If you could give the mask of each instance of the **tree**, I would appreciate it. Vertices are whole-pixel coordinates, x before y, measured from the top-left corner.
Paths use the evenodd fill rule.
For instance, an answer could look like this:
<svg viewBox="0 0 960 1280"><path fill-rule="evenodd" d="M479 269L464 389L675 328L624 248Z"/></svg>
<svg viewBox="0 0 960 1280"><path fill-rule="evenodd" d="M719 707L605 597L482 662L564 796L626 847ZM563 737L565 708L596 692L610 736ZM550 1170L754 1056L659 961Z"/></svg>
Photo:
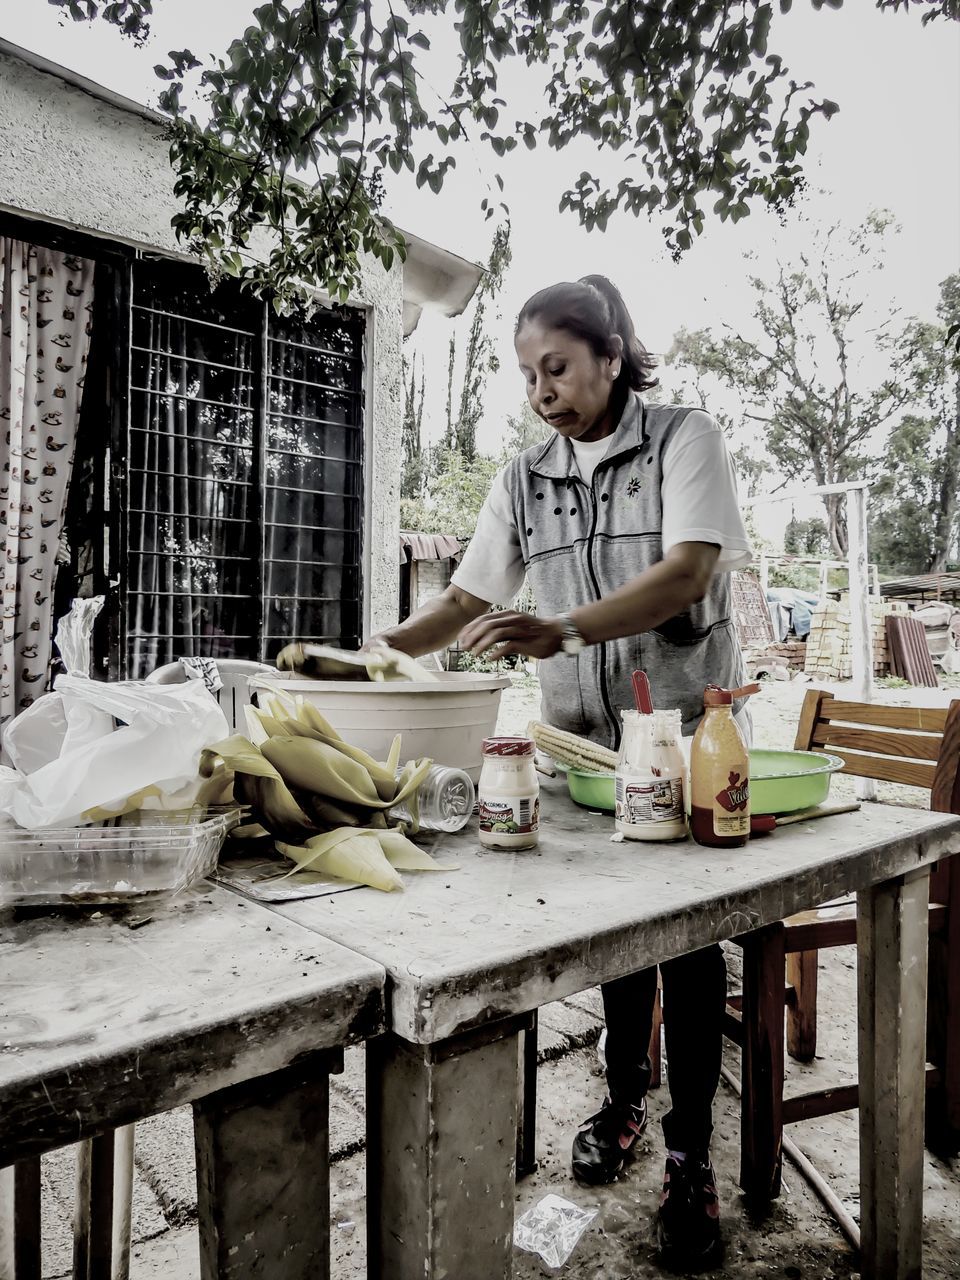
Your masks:
<svg viewBox="0 0 960 1280"><path fill-rule="evenodd" d="M405 251L402 237L382 213L383 172L407 170L433 191L440 191L462 141L485 142L496 156L543 141L558 151L579 137L624 154L622 179L610 190L585 171L560 198L560 209L571 209L585 226L603 229L615 209L660 216L668 246L679 255L702 230L708 212L737 221L759 205L784 210L803 187L802 162L815 118L834 115L837 104L810 95L811 83L795 79L769 44L775 6L767 0L670 0L658 5L637 0L395 0L270 0L265 0L223 56L204 63L188 48L173 51L155 70L166 86L159 103L171 119L171 156L183 209L173 219L178 236L216 268L273 297L277 309L308 299L315 286L344 301L358 283L361 250L389 265ZM148 39L153 0L48 0L76 21L103 19L136 41ZM431 44L428 31L445 27L459 36L460 59L437 103L423 96L418 61ZM525 119L500 96L500 63L520 59L533 72L543 110ZM923 21L960 16L960 0L876 0L880 9L920 9ZM252 232L266 228L270 245L265 260L249 252ZM183 103L196 88L203 102L195 111ZM814 7L839 7L843 0L813 0Z"/></svg>
<svg viewBox="0 0 960 1280"><path fill-rule="evenodd" d="M435 473L431 479L428 493L417 500L401 500L401 527L429 533L447 533L465 542L473 535L480 510L500 465L497 459L481 454L466 460L457 450L440 450Z"/></svg>
<svg viewBox="0 0 960 1280"><path fill-rule="evenodd" d="M488 310L495 302L512 259L509 222L496 228L487 266L473 300L473 313L465 350L463 375L457 411L454 415L455 337L451 335L448 365L446 448L457 450L467 461L476 457L476 431L483 414L483 395L488 374L497 372L499 365L495 344L487 330ZM495 312L493 318L499 321L499 313Z"/></svg>
<svg viewBox="0 0 960 1280"><path fill-rule="evenodd" d="M517 415L508 415L502 450L505 459L511 458L536 444L546 441L552 433L552 428L533 410L528 401L524 401Z"/></svg>
<svg viewBox="0 0 960 1280"><path fill-rule="evenodd" d="M802 255L795 265L779 264L772 282L754 275L749 281L756 295L755 319L761 336L749 338L725 325L722 337L707 330L678 333L667 361L688 364L700 375L711 374L749 405L745 418L764 425L766 448L786 480L812 478L819 486L865 476L873 462L867 444L894 421L911 395L898 370L903 338L890 332L894 316L873 327L864 310L868 275L882 267L883 238L892 224L889 214L875 213L848 236L834 225L819 237L822 246L816 255ZM846 555L847 535L843 494L823 495L831 546L838 557ZM855 358L857 350L886 357L887 375L875 381Z"/></svg>
<svg viewBox="0 0 960 1280"><path fill-rule="evenodd" d="M404 397L404 409L402 427L402 453L401 498L417 499L424 493L428 472L428 458L425 454L422 442L422 423L425 394L425 378L422 357L420 363L420 380L417 384L417 357L415 352L409 359L405 351L402 358Z"/></svg>
<svg viewBox="0 0 960 1280"><path fill-rule="evenodd" d="M960 523L960 351L955 344L956 326L960 325L960 273L941 282L937 325L914 321L907 327L899 369L907 388L911 410L889 435L882 479L871 491L872 524L871 539L874 554L885 569L909 573L943 571L957 547Z"/></svg>
<svg viewBox="0 0 960 1280"><path fill-rule="evenodd" d="M787 554L811 558L824 556L829 549L829 532L823 519L815 518L801 521L792 516L786 527L784 535L784 550Z"/></svg>

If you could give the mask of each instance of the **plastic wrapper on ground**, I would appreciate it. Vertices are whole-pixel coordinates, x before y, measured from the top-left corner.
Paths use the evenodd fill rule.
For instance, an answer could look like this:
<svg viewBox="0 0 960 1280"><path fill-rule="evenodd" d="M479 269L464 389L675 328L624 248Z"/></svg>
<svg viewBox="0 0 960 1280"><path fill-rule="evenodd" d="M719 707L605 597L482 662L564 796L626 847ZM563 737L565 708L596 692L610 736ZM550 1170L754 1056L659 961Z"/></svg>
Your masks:
<svg viewBox="0 0 960 1280"><path fill-rule="evenodd" d="M516 1221L514 1229L514 1244L523 1250L537 1254L551 1267L561 1267L567 1262L584 1231L597 1214L597 1210L586 1210L555 1194L548 1194Z"/></svg>

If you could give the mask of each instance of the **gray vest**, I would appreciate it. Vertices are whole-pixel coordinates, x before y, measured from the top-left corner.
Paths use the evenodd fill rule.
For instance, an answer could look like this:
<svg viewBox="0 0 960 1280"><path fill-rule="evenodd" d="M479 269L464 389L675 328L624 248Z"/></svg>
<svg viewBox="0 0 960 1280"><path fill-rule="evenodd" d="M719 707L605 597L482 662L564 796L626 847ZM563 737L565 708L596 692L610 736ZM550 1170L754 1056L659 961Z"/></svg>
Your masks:
<svg viewBox="0 0 960 1280"><path fill-rule="evenodd" d="M579 475L571 443L559 435L522 453L508 465L505 477L517 523L524 563L540 616L552 616L604 598L662 559L661 481L663 452L691 409L647 404L633 392L589 487ZM731 614L729 573L715 573L704 599L651 631L588 647L575 657L561 654L540 663L543 718L550 723L616 749L621 737L620 710L635 706L630 675L643 667L649 675L655 708L680 708L684 734L692 733L703 714L702 689L711 682L732 689L744 684L743 662Z"/></svg>

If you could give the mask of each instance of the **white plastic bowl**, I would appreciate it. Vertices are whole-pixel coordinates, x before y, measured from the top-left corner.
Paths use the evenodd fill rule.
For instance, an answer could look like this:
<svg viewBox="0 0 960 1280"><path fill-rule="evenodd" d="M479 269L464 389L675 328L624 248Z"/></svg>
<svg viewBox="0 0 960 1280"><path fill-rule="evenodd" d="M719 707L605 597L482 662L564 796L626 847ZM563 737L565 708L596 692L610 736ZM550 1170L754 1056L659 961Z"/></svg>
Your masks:
<svg viewBox="0 0 960 1280"><path fill-rule="evenodd" d="M437 680L380 682L315 680L289 673L250 677L251 689L278 690L301 696L318 707L330 724L350 743L366 751L379 761L385 759L395 735L402 734L401 760L429 757L439 764L463 769L477 783L482 761L481 746L483 739L495 733L502 690L511 684L508 676L456 672L438 673Z"/></svg>

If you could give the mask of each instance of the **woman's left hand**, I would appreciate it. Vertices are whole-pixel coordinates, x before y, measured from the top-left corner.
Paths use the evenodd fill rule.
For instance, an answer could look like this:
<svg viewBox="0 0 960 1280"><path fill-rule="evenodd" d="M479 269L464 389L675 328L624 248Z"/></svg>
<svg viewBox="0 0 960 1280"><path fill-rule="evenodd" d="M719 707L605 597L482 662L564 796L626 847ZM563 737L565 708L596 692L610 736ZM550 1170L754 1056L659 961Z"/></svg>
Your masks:
<svg viewBox="0 0 960 1280"><path fill-rule="evenodd" d="M558 619L542 619L525 612L506 611L485 614L460 632L459 643L477 657L492 649L488 656L494 661L514 654L538 658L549 658L561 650L563 635L563 625Z"/></svg>

